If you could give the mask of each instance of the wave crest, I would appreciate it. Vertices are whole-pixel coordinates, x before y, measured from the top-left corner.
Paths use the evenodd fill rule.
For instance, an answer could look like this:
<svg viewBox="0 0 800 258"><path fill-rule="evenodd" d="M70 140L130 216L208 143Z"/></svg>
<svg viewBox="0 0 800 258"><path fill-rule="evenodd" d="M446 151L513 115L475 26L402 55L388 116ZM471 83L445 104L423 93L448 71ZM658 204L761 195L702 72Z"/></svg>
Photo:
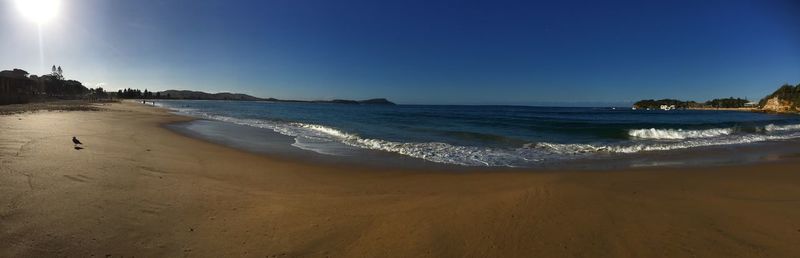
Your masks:
<svg viewBox="0 0 800 258"><path fill-rule="evenodd" d="M637 129L629 130L628 135L631 137L641 139L666 140L679 140L695 138L710 138L729 135L734 133L734 128L717 128L701 130L664 129L649 128L651 129Z"/></svg>
<svg viewBox="0 0 800 258"><path fill-rule="evenodd" d="M765 131L770 132L787 131L791 131L800 130L800 124L782 125L781 125L770 124L764 127Z"/></svg>
<svg viewBox="0 0 800 258"><path fill-rule="evenodd" d="M561 154L567 154L571 155L602 152L609 153L622 153L626 154L633 153L655 151L662 151L684 149L699 147L717 146L772 141L792 139L800 137L800 133L795 133L791 134L772 135L758 134L750 134L733 137L711 138L703 138L691 139L679 142L649 143L644 143L612 144L608 145L596 144L570 144L548 143L537 143L532 147L544 149Z"/></svg>

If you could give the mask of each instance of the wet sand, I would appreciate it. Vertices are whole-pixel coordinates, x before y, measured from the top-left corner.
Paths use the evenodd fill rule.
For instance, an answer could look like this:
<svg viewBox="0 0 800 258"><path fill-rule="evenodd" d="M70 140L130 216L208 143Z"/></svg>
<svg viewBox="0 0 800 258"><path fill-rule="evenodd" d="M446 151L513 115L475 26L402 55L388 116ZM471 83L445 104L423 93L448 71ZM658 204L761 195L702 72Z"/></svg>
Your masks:
<svg viewBox="0 0 800 258"><path fill-rule="evenodd" d="M100 256L127 257L421 257L558 257L563 256L710 257L800 257L800 159L792 158L760 164L698 168L650 168L603 171L528 171L507 169L468 171L406 169L326 164L254 154L183 136L165 128L165 124L189 120L156 108L130 103L103 105L104 111L39 112L0 115L0 257ZM75 135L86 145L77 151L70 140Z"/></svg>

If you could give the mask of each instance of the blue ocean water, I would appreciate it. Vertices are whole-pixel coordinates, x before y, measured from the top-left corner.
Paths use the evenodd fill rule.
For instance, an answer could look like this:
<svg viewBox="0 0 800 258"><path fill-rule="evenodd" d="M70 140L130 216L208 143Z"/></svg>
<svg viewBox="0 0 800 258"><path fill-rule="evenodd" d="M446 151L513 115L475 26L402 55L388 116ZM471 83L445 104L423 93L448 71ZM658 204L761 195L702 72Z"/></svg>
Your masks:
<svg viewBox="0 0 800 258"><path fill-rule="evenodd" d="M706 111L684 110L663 111L633 110L625 108L548 107L508 106L368 105L221 101L164 100L156 104L175 110L180 114L269 130L295 138L292 146L326 155L344 155L364 149L394 153L440 163L473 166L531 167L543 162L603 155L623 155L635 153L658 152L713 146L737 145L788 140L800 137L800 116L731 111Z"/></svg>

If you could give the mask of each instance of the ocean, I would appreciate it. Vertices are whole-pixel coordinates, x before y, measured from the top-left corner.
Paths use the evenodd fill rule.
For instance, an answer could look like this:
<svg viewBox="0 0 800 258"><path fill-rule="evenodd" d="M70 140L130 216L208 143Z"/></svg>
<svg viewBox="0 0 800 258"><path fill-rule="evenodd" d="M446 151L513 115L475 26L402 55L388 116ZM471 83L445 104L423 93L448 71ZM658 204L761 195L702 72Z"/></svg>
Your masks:
<svg viewBox="0 0 800 258"><path fill-rule="evenodd" d="M368 152L388 153L440 164L477 167L539 167L543 165L602 158L622 158L639 154L657 155L689 150L701 150L705 148L787 142L800 138L800 116L733 111L674 110L670 111L599 107L464 106L444 105L365 105L226 101L159 100L156 105L171 109L176 113L224 125L234 125L251 129L245 130L221 130L216 125L215 134L204 133L208 126L186 127L200 135L215 135L236 140L247 149L267 147L263 133L279 134L288 138L287 147L332 157L353 157Z"/></svg>

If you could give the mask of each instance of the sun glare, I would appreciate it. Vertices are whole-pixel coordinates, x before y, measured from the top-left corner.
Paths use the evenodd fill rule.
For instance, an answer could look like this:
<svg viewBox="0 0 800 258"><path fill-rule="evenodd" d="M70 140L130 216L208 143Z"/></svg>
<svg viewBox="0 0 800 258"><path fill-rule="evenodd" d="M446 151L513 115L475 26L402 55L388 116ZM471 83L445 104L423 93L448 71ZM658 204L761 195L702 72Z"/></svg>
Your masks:
<svg viewBox="0 0 800 258"><path fill-rule="evenodd" d="M60 0L15 0L17 7L24 17L33 21L37 23L41 24L53 19L57 15L61 2Z"/></svg>

